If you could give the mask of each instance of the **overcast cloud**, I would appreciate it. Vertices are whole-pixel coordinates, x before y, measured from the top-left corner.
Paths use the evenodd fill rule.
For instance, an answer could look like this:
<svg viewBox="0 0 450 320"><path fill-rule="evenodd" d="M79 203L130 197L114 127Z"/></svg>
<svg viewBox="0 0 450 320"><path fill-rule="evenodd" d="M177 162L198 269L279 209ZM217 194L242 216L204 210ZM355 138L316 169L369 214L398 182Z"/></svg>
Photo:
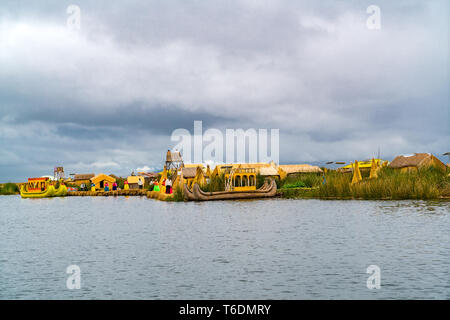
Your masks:
<svg viewBox="0 0 450 320"><path fill-rule="evenodd" d="M376 155L379 147L383 158L392 159L395 155L417 152L432 152L439 156L449 149L449 100L448 1L277 1L262 0L184 1L47 1L1 1L0 12L0 182L25 180L28 176L51 174L54 166L63 165L67 172L105 172L125 175L138 168L153 170L161 168L167 148L174 145L169 136L175 128L193 129L193 120L203 120L203 128L280 128L280 163L322 163L326 161L366 159ZM81 8L81 31L68 30L66 9L72 3ZM376 3L381 9L381 30L368 30L366 7Z"/></svg>

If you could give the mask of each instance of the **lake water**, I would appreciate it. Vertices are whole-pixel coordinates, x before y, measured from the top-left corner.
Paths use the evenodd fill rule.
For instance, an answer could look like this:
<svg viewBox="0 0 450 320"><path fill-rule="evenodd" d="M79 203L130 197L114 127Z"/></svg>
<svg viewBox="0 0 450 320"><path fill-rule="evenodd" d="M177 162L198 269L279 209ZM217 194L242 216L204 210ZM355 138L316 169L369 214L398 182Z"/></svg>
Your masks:
<svg viewBox="0 0 450 320"><path fill-rule="evenodd" d="M0 299L303 299L402 299L407 298L450 299L450 202L398 201L359 201L273 200L188 203L170 203L136 197L76 197L45 199L22 199L18 196L0 196ZM81 290L69 290L66 286L66 267L77 264L81 271ZM378 265L381 271L381 289L368 290L366 283L368 276L366 270L369 265Z"/></svg>

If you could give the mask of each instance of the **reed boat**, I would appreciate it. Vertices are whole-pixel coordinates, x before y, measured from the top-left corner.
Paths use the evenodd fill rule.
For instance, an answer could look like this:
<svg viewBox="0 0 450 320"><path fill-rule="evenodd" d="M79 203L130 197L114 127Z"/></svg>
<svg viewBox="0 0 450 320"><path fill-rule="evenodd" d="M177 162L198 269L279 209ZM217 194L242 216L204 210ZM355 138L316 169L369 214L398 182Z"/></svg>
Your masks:
<svg viewBox="0 0 450 320"><path fill-rule="evenodd" d="M56 191L53 185L51 185L48 176L43 178L29 178L27 183L21 186L20 193L22 198L40 198L51 197L55 195Z"/></svg>
<svg viewBox="0 0 450 320"><path fill-rule="evenodd" d="M67 196L68 192L68 190L66 185L60 184L60 186L55 191L54 197L55 196L56 197L62 197Z"/></svg>
<svg viewBox="0 0 450 320"><path fill-rule="evenodd" d="M191 191L185 184L183 188L184 194L186 200L195 201L225 200L244 199L269 198L275 196L277 189L276 183L273 179L269 183L265 182L261 188L255 190L245 191L230 191L208 192L202 191L197 183L194 184Z"/></svg>

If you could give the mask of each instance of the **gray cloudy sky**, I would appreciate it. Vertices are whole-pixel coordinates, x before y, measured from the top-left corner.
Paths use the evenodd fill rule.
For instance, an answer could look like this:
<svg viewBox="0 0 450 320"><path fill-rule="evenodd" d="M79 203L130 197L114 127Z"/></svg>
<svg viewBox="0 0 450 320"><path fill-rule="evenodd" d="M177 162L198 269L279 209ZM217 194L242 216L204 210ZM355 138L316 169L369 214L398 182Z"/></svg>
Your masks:
<svg viewBox="0 0 450 320"><path fill-rule="evenodd" d="M432 152L439 155L449 150L449 5L447 0L325 1L266 0L178 1L34 1L2 0L0 6L0 181L20 181L29 176L51 174L54 166L63 165L67 173L84 172L127 174L138 168L161 168L167 148L173 145L169 136L175 128L193 129L193 120L203 120L203 128L280 128L280 163L320 163L326 161L364 159L375 156L379 147L383 158L391 159L396 155L417 152ZM81 8L81 30L76 32L68 30L66 9L72 3ZM381 8L381 30L368 30L366 8L373 3Z"/></svg>

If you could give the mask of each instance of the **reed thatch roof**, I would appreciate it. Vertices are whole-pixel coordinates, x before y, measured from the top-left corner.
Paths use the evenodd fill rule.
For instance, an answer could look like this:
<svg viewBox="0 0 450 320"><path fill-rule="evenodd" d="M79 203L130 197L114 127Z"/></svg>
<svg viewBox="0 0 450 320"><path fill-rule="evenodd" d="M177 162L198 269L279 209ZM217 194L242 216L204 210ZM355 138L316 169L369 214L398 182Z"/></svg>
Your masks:
<svg viewBox="0 0 450 320"><path fill-rule="evenodd" d="M260 175L265 176L279 176L278 170L271 166L268 167L262 167L258 169L257 168L257 173L258 171Z"/></svg>
<svg viewBox="0 0 450 320"><path fill-rule="evenodd" d="M294 164L292 165L279 165L279 169L280 168L288 174L303 173L323 173L322 169L317 166L315 166L307 164Z"/></svg>
<svg viewBox="0 0 450 320"><path fill-rule="evenodd" d="M401 155L396 157L389 165L390 168L396 168L394 169L409 167L414 167L419 168L429 166L437 166L445 169L445 164L438 159L430 153L415 153L414 155L406 156Z"/></svg>
<svg viewBox="0 0 450 320"><path fill-rule="evenodd" d="M189 168L184 167L182 170L183 178L194 178L196 175L197 171L197 167L187 167Z"/></svg>
<svg viewBox="0 0 450 320"><path fill-rule="evenodd" d="M183 162L181 154L179 151L171 151L169 150L166 155L166 161L169 162Z"/></svg>
<svg viewBox="0 0 450 320"><path fill-rule="evenodd" d="M158 177L158 173L152 172L138 172L138 174L147 178L156 178Z"/></svg>
<svg viewBox="0 0 450 320"><path fill-rule="evenodd" d="M73 180L74 181L85 180L89 180L95 176L95 174L93 173L89 173L87 174L75 174Z"/></svg>
<svg viewBox="0 0 450 320"><path fill-rule="evenodd" d="M250 163L234 164L233 166L244 168L255 168L257 171L262 168L270 168L275 166L270 163L259 162L257 163Z"/></svg>
<svg viewBox="0 0 450 320"><path fill-rule="evenodd" d="M142 176L128 176L127 179L128 183L131 184L137 184L140 179L144 184L145 178Z"/></svg>
<svg viewBox="0 0 450 320"><path fill-rule="evenodd" d="M116 181L116 179L108 175L101 173L95 176L90 179L92 183L98 184L99 182L104 180L108 182L112 183Z"/></svg>
<svg viewBox="0 0 450 320"><path fill-rule="evenodd" d="M204 164L184 164L184 168L196 168L200 166L203 170L204 169L206 168L202 165Z"/></svg>

